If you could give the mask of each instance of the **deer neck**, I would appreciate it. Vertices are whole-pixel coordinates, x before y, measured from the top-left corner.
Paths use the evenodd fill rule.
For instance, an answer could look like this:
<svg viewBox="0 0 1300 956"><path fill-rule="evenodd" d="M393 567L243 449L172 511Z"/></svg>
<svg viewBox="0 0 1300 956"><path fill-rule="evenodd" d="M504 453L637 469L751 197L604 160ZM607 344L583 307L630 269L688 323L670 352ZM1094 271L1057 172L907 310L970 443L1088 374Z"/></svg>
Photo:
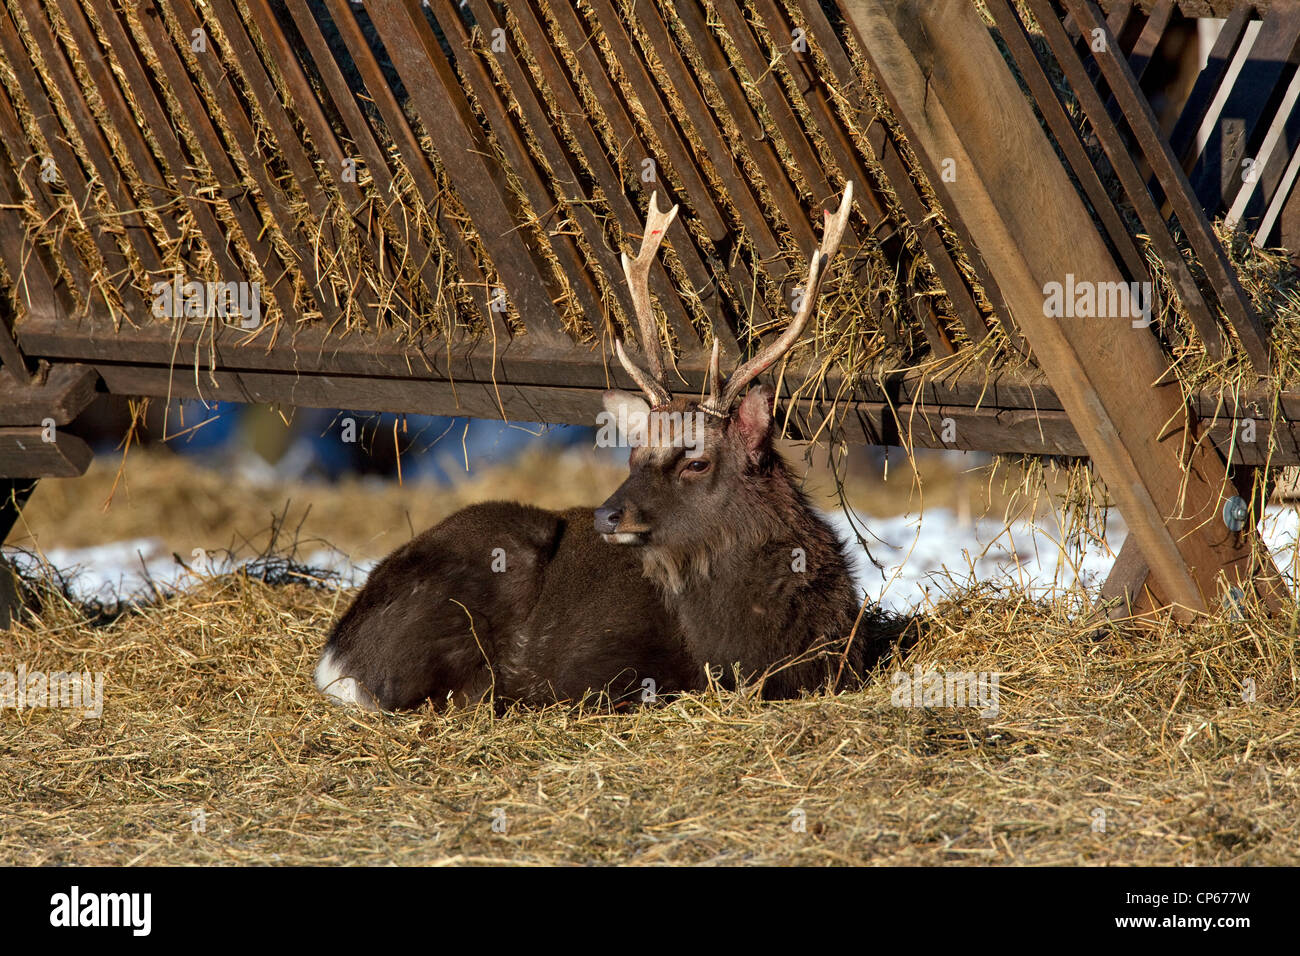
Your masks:
<svg viewBox="0 0 1300 956"><path fill-rule="evenodd" d="M645 556L645 573L660 585L667 603L677 616L689 649L698 660L711 662L736 661L757 672L769 664L804 650L828 629L838 630L855 605L853 586L841 545L834 531L811 507L781 462L748 483L734 521L726 521L723 534L701 535L710 545L670 556L649 548Z"/></svg>

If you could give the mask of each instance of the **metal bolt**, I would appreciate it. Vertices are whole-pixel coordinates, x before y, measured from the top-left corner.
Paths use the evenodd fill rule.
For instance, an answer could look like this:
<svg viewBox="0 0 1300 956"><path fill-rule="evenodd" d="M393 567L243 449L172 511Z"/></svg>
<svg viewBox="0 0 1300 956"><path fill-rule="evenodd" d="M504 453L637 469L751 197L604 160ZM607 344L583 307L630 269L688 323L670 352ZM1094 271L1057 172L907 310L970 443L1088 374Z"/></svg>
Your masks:
<svg viewBox="0 0 1300 956"><path fill-rule="evenodd" d="M1244 527L1249 514L1249 507L1246 501L1239 496L1234 496L1226 501L1223 508L1222 516L1224 523L1229 530L1235 533L1241 531Z"/></svg>

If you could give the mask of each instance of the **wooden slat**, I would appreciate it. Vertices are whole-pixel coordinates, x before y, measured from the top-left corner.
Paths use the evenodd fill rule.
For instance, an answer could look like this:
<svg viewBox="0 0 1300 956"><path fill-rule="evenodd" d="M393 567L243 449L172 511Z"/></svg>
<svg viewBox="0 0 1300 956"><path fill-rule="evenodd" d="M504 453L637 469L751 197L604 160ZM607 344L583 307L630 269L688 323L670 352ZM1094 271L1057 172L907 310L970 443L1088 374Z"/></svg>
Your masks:
<svg viewBox="0 0 1300 956"><path fill-rule="evenodd" d="M313 251L318 242L326 251L341 248L341 236L337 234L329 196L318 175L316 167L299 140L294 124L232 4L205 4L204 11L216 19L229 46L224 55L198 56L196 61L218 101L221 117L235 129L234 139L287 238L295 234L303 252L304 271L314 286L318 306L329 323L340 322L349 307L340 299L355 292L360 275L343 272L339 277L348 290L342 293L321 269L321 263ZM226 73L230 68L238 68L273 135L275 155L293 174L293 180L314 220L300 223L290 210L292 205L270 178L266 165L271 157L244 117L245 109ZM182 72L185 68L171 47L170 36L164 32L161 14L150 16L146 10L142 18L158 53L160 45L168 48L166 55ZM192 0L172 0L167 6L186 36L203 26ZM227 166L224 148L217 144L204 146L204 159ZM356 309L371 323L377 318L374 303L360 295L355 302ZM204 116L189 117L206 142L210 136ZM176 84L177 95L195 96L188 83ZM216 46L216 36L208 36L209 50ZM340 259L335 256L331 263L337 270ZM156 0L142 0L147 7ZM309 267L307 252L313 252ZM238 214L242 203L233 207Z"/></svg>
<svg viewBox="0 0 1300 956"><path fill-rule="evenodd" d="M1190 179L1200 206L1215 213L1231 203L1242 183L1242 161L1257 142L1256 132L1276 86L1286 71L1293 66L1300 44L1300 4L1294 0L1278 0L1266 17L1243 65ZM1225 123L1230 120L1232 129L1225 132Z"/></svg>
<svg viewBox="0 0 1300 956"><path fill-rule="evenodd" d="M1227 17L1211 50L1205 67L1200 72L1174 126L1169 138L1172 151L1179 159L1185 170L1190 172L1197 156L1192 151L1196 145L1196 139L1205 117L1231 66L1251 18L1252 9L1250 3L1242 3Z"/></svg>
<svg viewBox="0 0 1300 956"><path fill-rule="evenodd" d="M805 106L841 175L859 184L855 193L866 207L871 233L894 231L887 201L878 194L875 180L832 105L821 77L817 76L806 54L796 52L791 44L777 45L784 65L800 93ZM975 343L989 333L970 292L951 261L950 255L935 231L916 210L921 206L914 183L905 175L896 185L886 162L886 174L900 199L917 228L921 243L949 297L953 309ZM800 123L786 104L782 113L776 103L785 104L784 92L764 63L743 15L729 4L719 4L719 11L729 10L733 42L752 47L749 69L753 75L763 77L759 87L767 91L770 112L781 118L777 126L790 125L799 134L792 150L804 139ZM838 38L826 24L821 32L809 37L819 41L840 82L855 85L858 81ZM926 338L937 358L951 353L951 343L941 329L943 317L938 313L933 297L925 297L919 313ZM759 0L756 6L770 34L779 37L793 35L790 25L773 0ZM869 311L890 342L901 342L901 336L880 296L868 298ZM891 235L881 243L883 253L892 261L907 253L899 240ZM883 129L865 109L861 117L862 127L872 133ZM917 294L909 285L904 294L913 297ZM955 285L947 285L955 275L959 280ZM855 232L854 242L862 241Z"/></svg>
<svg viewBox="0 0 1300 956"><path fill-rule="evenodd" d="M9 154L9 162L4 162L0 151L0 162L7 174L0 177L0 184L5 190L4 201L12 207L0 215L4 228L0 241L9 273L15 283L13 291L30 309L34 302L45 308L71 308L70 298L74 293L78 302L88 304L91 294L90 277L86 266L73 246L67 228L54 228L52 245L62 260L66 275L60 275L57 264L39 241L30 235L22 213L20 194L25 193L31 196L41 222L47 230L57 221L61 207L39 178L39 162L34 162L30 144L25 139L18 116L4 87L0 84L0 144Z"/></svg>
<svg viewBox="0 0 1300 956"><path fill-rule="evenodd" d="M394 200L397 194L395 183L387 161L320 31L319 26L303 0L288 0L287 5L320 75L328 96L342 119L371 176L378 195L384 197L384 206ZM404 255L410 260L402 266L408 273L420 275L429 296L435 299L443 278L433 253L408 217L387 215L391 228L401 235ZM353 183L343 183L352 187L353 199L362 203L367 202Z"/></svg>
<svg viewBox="0 0 1300 956"><path fill-rule="evenodd" d="M1128 61L1135 80L1140 82L1160 42L1169 26L1176 9L1175 0L1158 0L1142 30L1141 34L1129 54ZM1118 36L1121 31L1112 27L1112 33Z"/></svg>
<svg viewBox="0 0 1300 956"><path fill-rule="evenodd" d="M206 243L224 281L242 281L246 278L242 267L231 255L228 241L212 213L210 205L196 196L194 180L168 117L157 100L153 87L147 80L135 48L127 38L116 15L105 7L104 0L86 0L96 7L101 28L105 31L111 52L120 64L127 86L149 125L150 132L173 179L184 191L178 196L138 133L138 123L118 86L117 78L97 42L80 5L69 4L61 10L102 99L122 137L126 149L145 186L151 191L153 203L169 240L176 240L180 234L179 226L166 207L179 198L185 203Z"/></svg>
<svg viewBox="0 0 1300 956"><path fill-rule="evenodd" d="M62 189L78 209L85 209L83 216L108 273L99 277L99 281L118 290L124 312L136 321L143 321L147 315L140 298L130 289L131 269L116 236L106 230L102 221L87 204L90 194L89 185L73 152L67 145L53 109L32 69L14 70L18 84L39 128L49 155L54 159ZM24 63L29 59L6 9L0 9L0 51L14 63ZM36 148L29 148L31 155L36 153Z"/></svg>
<svg viewBox="0 0 1300 956"><path fill-rule="evenodd" d="M558 58L534 0L527 0L512 7L516 21L566 125L581 152L586 169L595 181L625 234L632 236L639 234L644 225L644 211L638 211L626 195L621 178L595 132L592 121ZM713 280L688 230L677 230L670 244L687 277L701 294L701 303L708 314L722 351L729 359L739 355L739 348L731 328L717 308L708 308L710 304L717 305ZM682 328L690 325L688 308L671 285L662 257L657 257L650 271L650 287L673 328ZM624 282L614 282L626 315L632 316L632 303ZM631 151L646 151L633 131L620 141ZM609 81L602 72L599 77L587 74L593 84ZM603 236L597 234L590 242L605 247ZM616 112L609 117L612 123L620 122ZM621 266L612 274L621 276ZM598 225L591 221L586 228ZM697 337L684 337L688 342Z"/></svg>
<svg viewBox="0 0 1300 956"><path fill-rule="evenodd" d="M375 279L385 285L368 291L360 287L364 274L359 268L351 293L365 312L371 307L367 294L376 296L373 306L375 321L386 320L386 313L394 309L394 294L402 291L396 299L414 315L414 305L404 279L394 270L395 256L389 255L382 230L370 228L356 219L358 212L369 204L357 181L342 176L342 168L347 158L323 110L317 92L306 76L284 32L266 0L247 0L247 7L253 23L274 60L298 119L302 123L321 162L311 163L313 174L326 192L332 187L350 216L351 229L361 249L369 255ZM228 15L221 21L228 38L233 29L242 37L243 29L232 6L216 4L213 8L228 9ZM299 138L286 126L276 143L283 152L300 149ZM277 96L273 103L278 114L286 112ZM328 173L328 179L321 177L321 167Z"/></svg>
<svg viewBox="0 0 1300 956"><path fill-rule="evenodd" d="M137 256L146 278L157 277L162 271L160 257L152 239L151 231L137 210L138 203L133 196L123 174L112 155L112 151L61 48L54 39L44 10L36 0L21 0L24 19L52 81L61 94L66 111L62 118L75 130L95 175L118 216L126 240ZM128 129L129 136L135 137L136 129Z"/></svg>
<svg viewBox="0 0 1300 956"><path fill-rule="evenodd" d="M545 268L538 253L524 239L516 225L502 171L488 158L492 155L453 71L415 0L402 0L389 4L375 5L367 9L402 80L427 133L434 139L438 154L461 200L474 218L481 238L510 295L511 304L526 324L529 334L557 342L568 340L552 294L544 280Z"/></svg>
<svg viewBox="0 0 1300 956"><path fill-rule="evenodd" d="M846 12L863 36L872 69L887 90L913 147L931 157L953 157L964 186L951 194L959 212L997 268L1007 300L1163 590L1182 615L1217 605L1218 577L1276 599L1266 582L1277 578L1266 552L1228 533L1217 516L1231 490L1224 462L1210 445L1198 442L1176 385L1153 386L1167 372L1167 361L1154 337L1109 318L1052 319L1043 315L1043 287L1067 270L1102 282L1121 279L1099 233L1086 229L1061 230L1060 223L1088 223L1086 210L980 18L965 0L939 0L919 6L896 0L845 0ZM1014 168L1002 161L1007 154L1020 157Z"/></svg>
<svg viewBox="0 0 1300 956"><path fill-rule="evenodd" d="M433 0L431 6L455 52L463 74L468 77L479 106L495 132L512 172L520 181L534 212L543 222L552 219L559 207L557 184L548 185L536 164L522 132L511 119L509 107L502 99L486 66L473 50L469 31L459 14L454 0ZM599 319L606 311L600 292L573 237L557 231L546 230L553 250L583 314L597 332L602 328ZM515 67L510 76L510 87L516 100L529 94L512 53L502 54L492 54L503 68L508 64ZM481 28L488 32L495 23L492 12L479 3L472 8ZM605 248L603 237L596 237L599 249L605 250L607 272L613 278L619 277L622 270L610 271L613 256ZM562 168L552 167L551 176L562 175ZM688 326L678 332L687 332L696 338ZM590 219L590 212L584 208L583 212Z"/></svg>
<svg viewBox="0 0 1300 956"><path fill-rule="evenodd" d="M695 165L690 149L658 87L625 31L619 14L609 0L593 0L592 4L599 26L606 32L619 67L634 89L663 147L665 155L655 158L660 170L674 174L681 179L695 220L720 249L727 250L735 243L737 234L726 220L710 188ZM740 257L728 256L714 267L728 275L739 301L734 306L737 318L735 333L739 342L745 317L753 329L775 327L774 319L756 288L756 280ZM609 120L617 113L623 113L622 126L635 128L611 79L611 86L597 85L594 91ZM565 30L574 53L581 55L589 40L579 27L575 37L576 13L561 4L552 11ZM661 173L659 180L667 188L667 177ZM631 138L620 132L620 139L628 143ZM589 72L585 79L594 83L594 75ZM604 64L597 68L604 74Z"/></svg>
<svg viewBox="0 0 1300 956"><path fill-rule="evenodd" d="M1164 137L1148 101L1138 87L1127 62L1108 43L1105 50L1094 54L1127 118L1129 127L1154 171L1203 269L1213 285L1219 302L1251 363L1259 374L1267 374L1270 367L1269 345L1262 324L1239 281L1234 268L1195 197L1187 178ZM1104 25L1092 0L1063 0L1076 17L1092 29ZM1293 21L1300 39L1300 2L1286 13ZM1040 5L1046 0L1035 0Z"/></svg>
<svg viewBox="0 0 1300 956"><path fill-rule="evenodd" d="M1300 70L1291 77L1282 100L1263 139L1254 151L1254 176L1242 183L1225 216L1225 223L1229 229L1244 228L1253 232L1258 227L1273 198L1286 198L1276 196L1294 157L1296 144L1300 141Z"/></svg>
<svg viewBox="0 0 1300 956"><path fill-rule="evenodd" d="M1003 38L1053 135L1085 192L1094 211L1105 229L1129 276L1138 281L1148 281L1150 277L1146 265L1114 203L1100 179L1095 166L1083 145L1041 62L1034 51L1018 15L1007 0L987 0L987 5L994 17Z"/></svg>
<svg viewBox="0 0 1300 956"><path fill-rule="evenodd" d="M777 208L791 211L803 208L791 173L782 162L744 94L728 59L716 40L696 0L684 0L673 5L726 108L725 116L737 126L730 135L725 135L713 117L710 107L690 73L678 46L653 3L639 6L637 23L647 35L658 60L666 65L667 78L686 108L682 122L691 126L696 132L738 212L769 274L783 253L766 216L755 185L735 158L743 151L751 157ZM805 217L790 215L787 223L801 248L811 249L817 246L817 237ZM793 271L797 277L803 272L802 264L795 262Z"/></svg>
<svg viewBox="0 0 1300 956"><path fill-rule="evenodd" d="M1035 18L1039 23L1114 170L1156 250L1169 271L1171 281L1209 356L1216 359L1223 355L1223 331L1170 233L1164 218L1148 190L1123 138L1109 118L1100 95L1095 88L1048 0L1027 0ZM1097 29L1098 23L1084 22L1085 30ZM1114 38L1108 34L1108 44L1114 44Z"/></svg>
<svg viewBox="0 0 1300 956"><path fill-rule="evenodd" d="M841 87L846 91L858 91L857 97L861 103L859 125L868 130L869 139L874 133L876 121L866 104L856 72L847 52L834 33L818 0L800 0L800 8L815 35L827 38L821 46ZM1020 352L1025 352L1023 339L1009 313L995 278L961 220L949 213L948 220L980 283L993 308L995 316L1009 343ZM878 146L873 146L884 167L891 186L900 197L918 192L910 173L894 148L884 150ZM918 160L933 189L942 195L947 189L939 168L929 165L928 157L920 156ZM953 303L970 297L972 309L978 313L971 291L963 278L960 289L945 286ZM933 260L941 255L952 260L946 249L941 253L932 246L926 249ZM974 318L968 315L963 318L963 323L973 323ZM959 315L964 307L955 305ZM880 135L887 135L883 128Z"/></svg>
<svg viewBox="0 0 1300 956"><path fill-rule="evenodd" d="M151 0L142 0L139 14L148 42L166 74L187 79L170 85L183 113L180 121L143 91L139 101L143 110L165 129L183 124L193 136L205 162L223 188L230 213L274 292L280 280L281 262L264 237L264 223L239 186L241 178L227 154L221 138L210 119L207 108L192 84L158 9ZM199 68L208 70L207 77L214 90L222 118L229 127L273 214L278 217L287 239L293 235L288 223L292 221L287 205L266 174L252 130L216 56L198 58ZM101 21L112 36L115 32L124 41L114 45L125 64L133 59L121 25L105 0L89 0L98 6ZM323 282L316 285L318 307L329 321L340 316L333 295L325 291ZM179 0L170 7L184 30L198 29L199 23L186 3ZM183 165L176 175L183 179L194 177L189 165L176 156L172 157ZM306 234L299 240L304 248L310 248L310 238ZM137 75L135 81L149 87L148 79ZM216 228L211 240L219 243L220 225ZM210 198L199 196L197 202L211 202Z"/></svg>
<svg viewBox="0 0 1300 956"><path fill-rule="evenodd" d="M457 225L447 215L440 189L416 136L396 99L348 0L327 0L332 18L362 79L372 103L376 106L426 209L433 210L439 231L452 250L461 282L479 289L479 295L472 297L478 309L477 313L495 341L506 342L510 337L510 332L501 315L490 307L491 295L481 271Z"/></svg>

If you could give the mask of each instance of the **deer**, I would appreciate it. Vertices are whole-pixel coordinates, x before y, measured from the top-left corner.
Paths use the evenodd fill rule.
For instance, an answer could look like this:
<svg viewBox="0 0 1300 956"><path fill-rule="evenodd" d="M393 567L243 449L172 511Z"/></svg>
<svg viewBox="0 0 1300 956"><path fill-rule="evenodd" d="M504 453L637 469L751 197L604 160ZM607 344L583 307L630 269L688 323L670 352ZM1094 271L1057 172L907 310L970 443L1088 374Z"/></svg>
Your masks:
<svg viewBox="0 0 1300 956"><path fill-rule="evenodd" d="M417 707L427 700L468 706L489 697L499 706L579 701L594 694L614 706L718 686L758 686L764 699L785 699L866 675L873 642L855 632L865 604L856 590L844 544L810 503L775 445L774 390L766 384L747 387L791 350L815 312L819 291L849 220L853 189L849 182L836 213L826 212L822 241L811 257L800 306L783 333L721 380L719 344L715 336L708 372L708 396L674 396L649 289L650 270L679 206L663 212L652 194L639 254L622 258L645 364L636 362L616 337L615 354L642 394L611 390L602 395L607 420L623 423L621 436L630 446L628 478L597 508L555 512L502 500L467 507L407 543L379 563L331 632L314 676L318 689L340 701L382 711Z"/></svg>

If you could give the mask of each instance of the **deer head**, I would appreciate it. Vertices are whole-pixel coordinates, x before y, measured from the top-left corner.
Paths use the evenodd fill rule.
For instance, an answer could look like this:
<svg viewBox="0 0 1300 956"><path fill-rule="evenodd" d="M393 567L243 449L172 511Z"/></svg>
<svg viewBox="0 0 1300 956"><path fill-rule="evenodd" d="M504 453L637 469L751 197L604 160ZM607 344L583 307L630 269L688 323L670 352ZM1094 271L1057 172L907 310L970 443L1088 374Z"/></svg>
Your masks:
<svg viewBox="0 0 1300 956"><path fill-rule="evenodd" d="M852 200L851 181L835 214L826 211L823 241L811 257L801 305L786 331L721 381L718 342L714 341L708 378L709 394L702 402L692 397L673 398L665 371L667 365L649 297L648 276L655 254L678 209L660 213L653 195L639 256L622 260L632 295L646 365L638 365L617 341L618 357L645 397L617 390L604 393L605 410L626 428L632 446L629 478L595 513L595 528L610 543L648 546L671 571L692 564L707 568L710 552L761 535L769 524L760 517L795 507L788 484L768 480L785 472L773 447L773 390L764 384L740 395L755 378L779 361L801 336L814 313L820 286L847 226ZM680 574L668 574L680 583Z"/></svg>

